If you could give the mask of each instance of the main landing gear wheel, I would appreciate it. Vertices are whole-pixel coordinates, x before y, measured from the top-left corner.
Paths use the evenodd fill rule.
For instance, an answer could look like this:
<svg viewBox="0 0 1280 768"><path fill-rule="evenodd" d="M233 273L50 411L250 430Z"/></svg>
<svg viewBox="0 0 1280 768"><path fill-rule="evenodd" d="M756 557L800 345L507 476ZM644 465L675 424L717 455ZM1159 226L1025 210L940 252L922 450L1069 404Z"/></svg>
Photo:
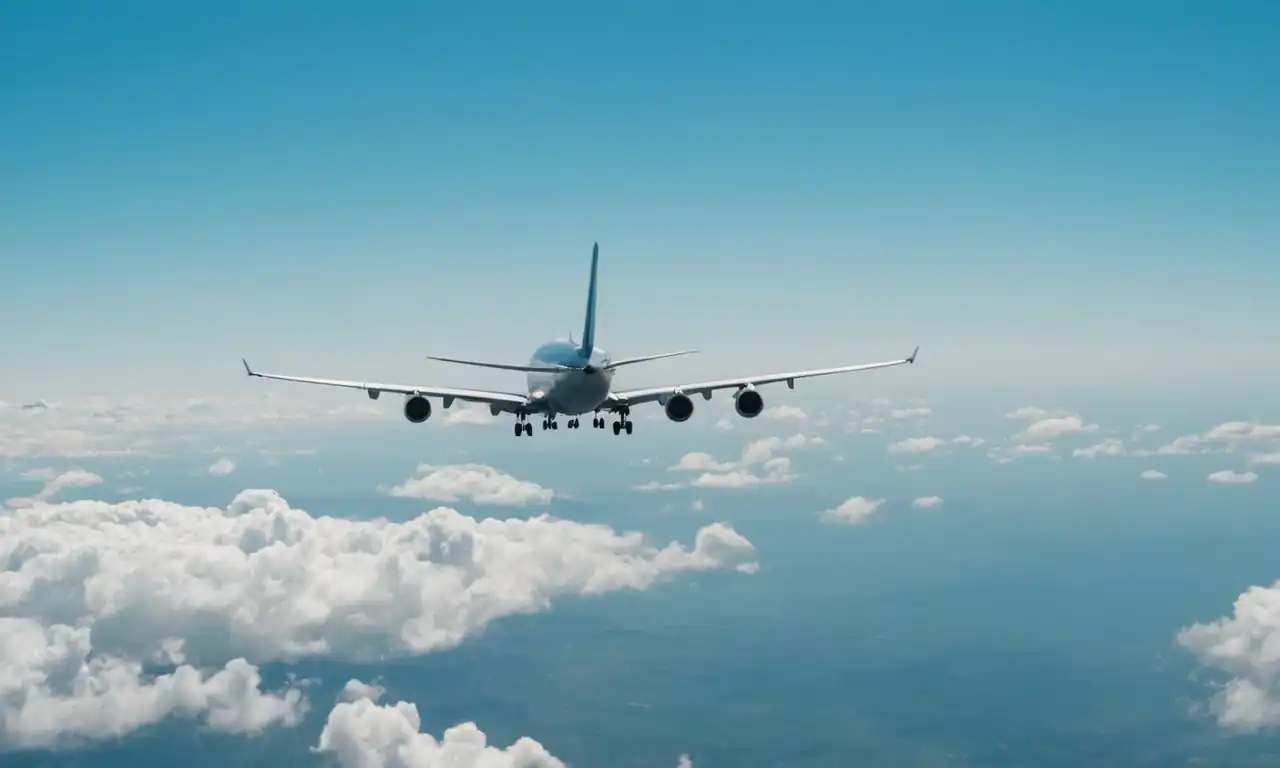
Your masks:
<svg viewBox="0 0 1280 768"><path fill-rule="evenodd" d="M613 424L613 432L615 435L619 435L621 430L622 426L621 422L615 421Z"/></svg>

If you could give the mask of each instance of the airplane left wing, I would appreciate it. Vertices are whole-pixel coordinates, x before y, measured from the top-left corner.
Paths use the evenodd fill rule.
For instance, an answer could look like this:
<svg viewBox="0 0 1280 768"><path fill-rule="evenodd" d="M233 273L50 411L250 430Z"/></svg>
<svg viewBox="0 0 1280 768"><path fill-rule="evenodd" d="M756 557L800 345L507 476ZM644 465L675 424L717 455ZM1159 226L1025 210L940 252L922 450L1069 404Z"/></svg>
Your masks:
<svg viewBox="0 0 1280 768"><path fill-rule="evenodd" d="M351 381L272 374L253 370L246 361L242 360L247 374L252 377L343 388L364 390L373 399L383 392L441 398L447 401L458 400L488 404L497 411L514 412L522 408L527 413L538 412L540 404L521 394L471 389Z"/></svg>
<svg viewBox="0 0 1280 768"><path fill-rule="evenodd" d="M872 370L914 363L919 350L918 346L909 357L900 360L784 373L780 373L678 385L619 391L611 394L616 406L631 406L660 400L677 392L687 395L701 394L708 400L714 390L751 387L786 381L793 388L795 380L837 374Z"/></svg>

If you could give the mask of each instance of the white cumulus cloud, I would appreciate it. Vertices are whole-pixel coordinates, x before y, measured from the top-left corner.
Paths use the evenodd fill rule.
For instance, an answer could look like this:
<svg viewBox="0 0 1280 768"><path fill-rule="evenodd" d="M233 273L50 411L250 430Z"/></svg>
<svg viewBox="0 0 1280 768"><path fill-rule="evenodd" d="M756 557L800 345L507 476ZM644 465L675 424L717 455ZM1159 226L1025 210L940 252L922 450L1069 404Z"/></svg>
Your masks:
<svg viewBox="0 0 1280 768"><path fill-rule="evenodd" d="M220 458L207 468L208 474L214 476L225 476L230 474L235 470L236 466L234 462L227 458Z"/></svg>
<svg viewBox="0 0 1280 768"><path fill-rule="evenodd" d="M1144 480L1153 481L1166 479L1167 475L1163 472L1153 469L1143 470L1139 477Z"/></svg>
<svg viewBox="0 0 1280 768"><path fill-rule="evenodd" d="M891 454L922 454L934 452L947 445L947 441L937 437L929 436L908 438L889 445L887 450Z"/></svg>
<svg viewBox="0 0 1280 768"><path fill-rule="evenodd" d="M1109 438L1096 444L1083 448L1075 449L1072 454L1073 457L1091 459L1097 458L1103 456L1122 456L1126 454L1126 448L1124 444L1121 440L1113 438Z"/></svg>
<svg viewBox="0 0 1280 768"><path fill-rule="evenodd" d="M925 509L936 508L943 505L943 499L938 496L917 497L912 503L913 507Z"/></svg>
<svg viewBox="0 0 1280 768"><path fill-rule="evenodd" d="M226 509L192 507L154 499L109 504L98 500L38 505L0 517L0 561L10 564L0 575L0 613L93 630L95 649L136 659L153 657L170 638L181 638L184 657L193 663L222 662L241 655L253 662L321 655L363 659L388 654L418 654L455 646L496 618L547 609L554 597L646 588L671 574L748 566L754 559L754 546L732 528L715 522L698 530L692 550L675 543L658 549L639 534L541 516L530 519L476 519L442 506L403 523L311 516L269 490L241 491Z"/></svg>
<svg viewBox="0 0 1280 768"><path fill-rule="evenodd" d="M389 490L392 496L445 502L468 501L478 504L512 506L550 503L554 496L554 491L529 481L523 481L487 465L479 464L466 464L443 466L421 464L413 477Z"/></svg>
<svg viewBox="0 0 1280 768"><path fill-rule="evenodd" d="M677 573L729 569L751 574L758 569L753 545L730 527L716 522L698 529L693 546L650 544L643 535L540 516L532 519L477 519L440 507L407 522L318 517L293 508L273 490L242 491L226 509L192 507L162 500L39 502L0 517L0 644L0 748L36 747L117 736L169 717L197 717L216 730L252 733L273 724L297 725L308 705L298 690L263 691L256 663L319 656L363 660L452 648L491 622L510 615L547 610L555 597L642 589ZM375 688L348 685L344 698L374 699Z"/></svg>
<svg viewBox="0 0 1280 768"><path fill-rule="evenodd" d="M760 416L766 419L777 421L795 423L801 423L809 420L807 413L798 407L787 405L780 405L770 408L768 408L761 412Z"/></svg>
<svg viewBox="0 0 1280 768"><path fill-rule="evenodd" d="M859 496L855 496L848 499L835 508L819 513L821 518L828 522L848 524L858 524L868 521L883 504L884 500L878 499L874 500Z"/></svg>
<svg viewBox="0 0 1280 768"><path fill-rule="evenodd" d="M385 689L379 685L367 683L352 677L345 685L340 695L344 701L356 701L362 699L367 699L376 702L385 694Z"/></svg>
<svg viewBox="0 0 1280 768"><path fill-rule="evenodd" d="M1231 679L1217 691L1210 708L1222 726L1247 733L1280 726L1280 658L1275 649L1280 647L1280 581L1268 587L1253 586L1235 600L1233 614L1205 624L1200 623L1181 629L1176 640L1194 654L1201 664L1227 673Z"/></svg>
<svg viewBox="0 0 1280 768"><path fill-rule="evenodd" d="M30 618L0 617L0 749L43 748L118 737L171 716L202 717L209 727L223 732L254 733L274 724L298 725L308 706L297 689L278 694L261 691L259 669L238 657L215 671L202 671L186 664L161 674L144 674L142 664L113 655L91 655L90 628L57 624L46 626Z"/></svg>
<svg viewBox="0 0 1280 768"><path fill-rule="evenodd" d="M471 426L480 426L493 424L498 422L499 418L490 412L488 406L466 403L468 404L456 404L446 411L443 420L444 424L450 426L466 425Z"/></svg>
<svg viewBox="0 0 1280 768"><path fill-rule="evenodd" d="M415 704L403 701L390 705L379 705L367 698L337 704L329 714L314 751L332 756L341 768L568 768L565 763L550 753L544 745L529 737L520 737L507 747L491 745L485 733L473 722L466 722L446 729L440 739L421 731L421 719ZM692 768L692 762L687 755L679 755L676 768Z"/></svg>
<svg viewBox="0 0 1280 768"><path fill-rule="evenodd" d="M1233 470L1220 470L1209 474L1207 479L1210 483L1219 484L1250 484L1256 481L1259 477L1256 473L1249 471L1241 473Z"/></svg>
<svg viewBox="0 0 1280 768"><path fill-rule="evenodd" d="M688 484L692 487L715 489L735 489L789 483L798 476L792 469L790 457L776 455L783 451L825 445L826 441L820 437L808 437L801 432L785 439L775 436L755 440L746 444L739 459L722 463L706 452L688 452L668 471L701 472L699 476ZM637 490L669 490L682 486L678 484L663 484L655 482L637 486Z"/></svg>
<svg viewBox="0 0 1280 768"><path fill-rule="evenodd" d="M1050 441L1065 436L1094 431L1098 429L1098 424L1086 424L1080 416L1074 415L1049 417L1035 421L1015 438L1024 442L1041 442Z"/></svg>

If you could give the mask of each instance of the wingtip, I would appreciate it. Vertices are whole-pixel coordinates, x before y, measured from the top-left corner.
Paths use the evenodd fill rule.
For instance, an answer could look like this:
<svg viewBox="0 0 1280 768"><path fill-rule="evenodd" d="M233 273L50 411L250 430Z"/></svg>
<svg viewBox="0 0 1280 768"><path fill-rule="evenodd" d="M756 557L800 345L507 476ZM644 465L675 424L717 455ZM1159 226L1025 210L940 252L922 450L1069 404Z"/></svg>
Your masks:
<svg viewBox="0 0 1280 768"><path fill-rule="evenodd" d="M247 375L252 376L254 375L252 369L244 358L242 358L242 363L245 369Z"/></svg>
<svg viewBox="0 0 1280 768"><path fill-rule="evenodd" d="M914 364L919 351L919 346L916 346L911 355L907 359L907 363Z"/></svg>

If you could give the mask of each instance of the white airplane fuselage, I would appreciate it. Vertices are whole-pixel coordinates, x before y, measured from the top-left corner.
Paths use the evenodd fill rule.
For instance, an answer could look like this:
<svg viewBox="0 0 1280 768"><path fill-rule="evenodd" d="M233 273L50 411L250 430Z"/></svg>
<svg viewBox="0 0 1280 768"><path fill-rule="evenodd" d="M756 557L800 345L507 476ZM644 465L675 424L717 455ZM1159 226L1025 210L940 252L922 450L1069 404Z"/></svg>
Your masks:
<svg viewBox="0 0 1280 768"><path fill-rule="evenodd" d="M528 392L533 399L546 401L550 413L574 416L594 411L607 401L615 371L605 368L612 361L608 353L596 346L587 358L587 368L553 373L545 372L530 372L527 376ZM569 341L552 341L544 344L535 351L529 363L530 367L582 366L583 360L581 347Z"/></svg>

